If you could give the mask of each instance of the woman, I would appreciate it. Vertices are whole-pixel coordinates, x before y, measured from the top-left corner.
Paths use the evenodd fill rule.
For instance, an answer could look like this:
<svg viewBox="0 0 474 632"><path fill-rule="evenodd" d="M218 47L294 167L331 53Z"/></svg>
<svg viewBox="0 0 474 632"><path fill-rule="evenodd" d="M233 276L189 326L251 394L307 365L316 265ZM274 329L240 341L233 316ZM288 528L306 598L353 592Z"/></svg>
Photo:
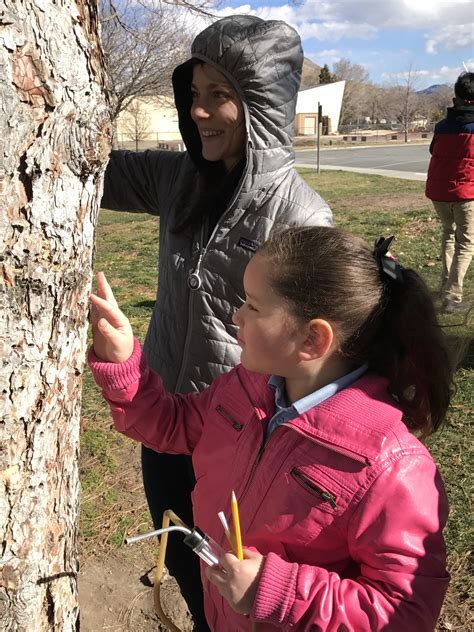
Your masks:
<svg viewBox="0 0 474 632"><path fill-rule="evenodd" d="M292 145L296 100L300 82L303 56L299 35L284 22L262 20L253 16L230 16L217 21L199 34L193 42L191 59L176 68L173 75L173 86L181 133L187 149L184 153L149 151L143 153L113 152L106 172L103 208L144 211L160 215L159 284L156 303L143 349L150 366L160 373L167 389L176 392L203 390L216 376L237 364L240 356L232 314L244 301L243 272L251 256L273 231L296 225L332 225L332 215L328 205L295 173ZM160 527L164 509L171 508L187 523L192 524L191 493L194 483L189 457L160 454L144 448L142 455L144 485L154 525ZM203 611L198 560L191 551L187 556L178 540L169 539L167 566L178 582L195 621L195 630L208 630Z"/></svg>

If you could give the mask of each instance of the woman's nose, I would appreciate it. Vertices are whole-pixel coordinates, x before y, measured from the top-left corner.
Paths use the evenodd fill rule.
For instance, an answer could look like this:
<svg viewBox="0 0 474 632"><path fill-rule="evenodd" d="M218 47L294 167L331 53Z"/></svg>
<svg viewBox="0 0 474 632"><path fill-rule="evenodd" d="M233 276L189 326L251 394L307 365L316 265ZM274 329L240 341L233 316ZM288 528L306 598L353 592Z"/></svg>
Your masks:
<svg viewBox="0 0 474 632"><path fill-rule="evenodd" d="M191 114L192 118L196 120L200 120L209 118L210 114L208 110L205 106L204 104L200 103L198 104L193 104L191 108Z"/></svg>

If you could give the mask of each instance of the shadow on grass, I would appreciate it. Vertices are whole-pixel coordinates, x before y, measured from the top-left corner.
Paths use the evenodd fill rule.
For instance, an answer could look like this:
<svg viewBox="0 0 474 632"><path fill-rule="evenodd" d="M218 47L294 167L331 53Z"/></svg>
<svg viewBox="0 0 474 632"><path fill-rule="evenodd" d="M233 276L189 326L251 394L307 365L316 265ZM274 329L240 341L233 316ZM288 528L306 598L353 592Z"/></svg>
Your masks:
<svg viewBox="0 0 474 632"><path fill-rule="evenodd" d="M140 301L133 303L130 304L132 307L139 308L153 309L154 306L156 301L154 300L142 300L144 301Z"/></svg>
<svg viewBox="0 0 474 632"><path fill-rule="evenodd" d="M474 341L471 337L465 336L447 335L447 341L453 364L456 369L470 369L474 368Z"/></svg>

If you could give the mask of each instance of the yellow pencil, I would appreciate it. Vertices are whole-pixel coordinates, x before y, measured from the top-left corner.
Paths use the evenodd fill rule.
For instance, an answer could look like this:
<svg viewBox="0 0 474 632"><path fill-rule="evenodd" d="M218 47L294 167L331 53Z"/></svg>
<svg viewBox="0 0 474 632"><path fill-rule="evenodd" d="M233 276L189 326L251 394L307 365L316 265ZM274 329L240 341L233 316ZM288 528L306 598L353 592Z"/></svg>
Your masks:
<svg viewBox="0 0 474 632"><path fill-rule="evenodd" d="M239 560L243 560L243 553L241 533L239 515L238 505L234 490L232 491L231 502L233 520L234 532L234 536L236 548L236 555Z"/></svg>

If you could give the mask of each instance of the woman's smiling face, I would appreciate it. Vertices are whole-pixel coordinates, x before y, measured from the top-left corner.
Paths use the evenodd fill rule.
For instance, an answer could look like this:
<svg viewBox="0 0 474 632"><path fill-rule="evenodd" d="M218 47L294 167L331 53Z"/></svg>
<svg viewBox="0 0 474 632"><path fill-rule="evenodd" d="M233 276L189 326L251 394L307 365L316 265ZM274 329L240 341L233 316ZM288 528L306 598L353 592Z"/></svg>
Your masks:
<svg viewBox="0 0 474 632"><path fill-rule="evenodd" d="M222 160L228 172L244 156L246 136L245 121L242 103L235 89L219 71L208 64L196 64L193 69L191 116L199 131L202 144L202 153L204 158L212 162Z"/></svg>

